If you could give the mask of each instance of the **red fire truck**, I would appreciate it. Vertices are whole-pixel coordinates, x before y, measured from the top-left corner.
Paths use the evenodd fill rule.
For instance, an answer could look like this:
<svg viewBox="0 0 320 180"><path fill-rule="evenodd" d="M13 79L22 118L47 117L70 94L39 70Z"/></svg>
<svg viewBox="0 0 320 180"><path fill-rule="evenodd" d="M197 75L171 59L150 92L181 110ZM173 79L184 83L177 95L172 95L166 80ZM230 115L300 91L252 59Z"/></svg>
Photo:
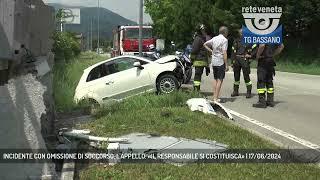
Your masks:
<svg viewBox="0 0 320 180"><path fill-rule="evenodd" d="M139 53L139 26L118 26L118 28L117 29L113 31L113 46L112 57L118 56L121 55L138 55ZM152 26L143 26L143 52L149 52L149 47L152 43L156 48L156 40L153 36L152 31Z"/></svg>

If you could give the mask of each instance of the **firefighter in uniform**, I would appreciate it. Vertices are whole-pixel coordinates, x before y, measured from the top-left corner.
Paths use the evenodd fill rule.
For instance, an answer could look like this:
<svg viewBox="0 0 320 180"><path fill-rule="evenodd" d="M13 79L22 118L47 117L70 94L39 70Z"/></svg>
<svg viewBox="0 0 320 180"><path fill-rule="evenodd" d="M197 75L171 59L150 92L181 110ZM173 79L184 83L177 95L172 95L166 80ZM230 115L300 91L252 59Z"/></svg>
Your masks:
<svg viewBox="0 0 320 180"><path fill-rule="evenodd" d="M253 103L253 107L260 108L265 108L268 106L273 107L275 106L274 101L274 89L273 78L275 75L275 68L276 64L274 60L274 57L281 53L284 47L284 45L283 44L279 45L267 44L260 44L258 49L257 52L256 57L258 61L257 72L257 79L258 77L257 87L259 98L259 99L258 103L254 104ZM267 100L266 97L266 92L267 94Z"/></svg>
<svg viewBox="0 0 320 180"><path fill-rule="evenodd" d="M239 32L240 38L236 39L235 40L232 47L232 65L234 73L234 83L233 92L231 95L232 97L239 96L239 90L240 82L241 70L242 70L244 78L245 83L247 88L246 98L251 98L252 84L251 80L250 79L250 71L251 73L250 67L250 63L251 55L252 51L256 48L256 44L252 45L248 45L244 44L241 42L242 36L242 29L240 29Z"/></svg>
<svg viewBox="0 0 320 180"><path fill-rule="evenodd" d="M207 35L206 30L204 25L199 25L197 28L197 32L194 38L194 41L192 45L191 60L195 68L194 83L194 90L199 91L200 91L201 82L202 76L204 69L206 70L206 74L207 76L210 74L209 61L208 55L206 50L203 45L206 41Z"/></svg>

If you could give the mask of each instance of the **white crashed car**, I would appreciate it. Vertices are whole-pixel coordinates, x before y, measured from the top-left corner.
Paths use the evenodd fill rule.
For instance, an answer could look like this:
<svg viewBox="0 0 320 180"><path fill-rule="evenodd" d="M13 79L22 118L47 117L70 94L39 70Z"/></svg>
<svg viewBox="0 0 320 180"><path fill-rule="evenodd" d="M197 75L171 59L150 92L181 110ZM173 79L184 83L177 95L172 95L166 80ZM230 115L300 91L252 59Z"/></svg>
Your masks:
<svg viewBox="0 0 320 180"><path fill-rule="evenodd" d="M166 56L154 62L142 57L132 56L120 56L96 64L85 69L76 89L74 99L77 104L83 100L84 100L101 105L105 104L111 101L118 101L128 97L146 92L152 92L152 91L165 94L171 93L180 87L184 77L184 73L183 69L177 61L177 56Z"/></svg>

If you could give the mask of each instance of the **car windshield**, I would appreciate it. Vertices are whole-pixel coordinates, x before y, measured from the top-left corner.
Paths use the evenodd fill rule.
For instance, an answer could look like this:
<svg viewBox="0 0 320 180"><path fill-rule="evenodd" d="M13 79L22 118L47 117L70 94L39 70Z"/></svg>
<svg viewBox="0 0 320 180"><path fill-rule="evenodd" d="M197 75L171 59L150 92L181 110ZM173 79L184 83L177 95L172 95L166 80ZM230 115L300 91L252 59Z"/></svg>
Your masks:
<svg viewBox="0 0 320 180"><path fill-rule="evenodd" d="M138 39L139 37L139 28L129 28L125 30L125 37L128 39ZM150 28L144 28L143 31L143 37L141 38L146 39L148 39L153 37L152 34L152 29Z"/></svg>

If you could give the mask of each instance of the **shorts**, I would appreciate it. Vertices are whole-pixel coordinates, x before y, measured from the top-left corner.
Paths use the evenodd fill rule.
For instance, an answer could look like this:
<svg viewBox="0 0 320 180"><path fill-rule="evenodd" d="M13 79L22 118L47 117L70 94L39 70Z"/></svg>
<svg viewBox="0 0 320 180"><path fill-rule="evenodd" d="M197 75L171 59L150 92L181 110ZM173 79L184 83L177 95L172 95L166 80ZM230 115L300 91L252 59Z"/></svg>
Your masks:
<svg viewBox="0 0 320 180"><path fill-rule="evenodd" d="M213 66L213 71L214 79L219 80L217 79L222 80L225 78L225 72L226 68L224 63L223 65L219 66Z"/></svg>

